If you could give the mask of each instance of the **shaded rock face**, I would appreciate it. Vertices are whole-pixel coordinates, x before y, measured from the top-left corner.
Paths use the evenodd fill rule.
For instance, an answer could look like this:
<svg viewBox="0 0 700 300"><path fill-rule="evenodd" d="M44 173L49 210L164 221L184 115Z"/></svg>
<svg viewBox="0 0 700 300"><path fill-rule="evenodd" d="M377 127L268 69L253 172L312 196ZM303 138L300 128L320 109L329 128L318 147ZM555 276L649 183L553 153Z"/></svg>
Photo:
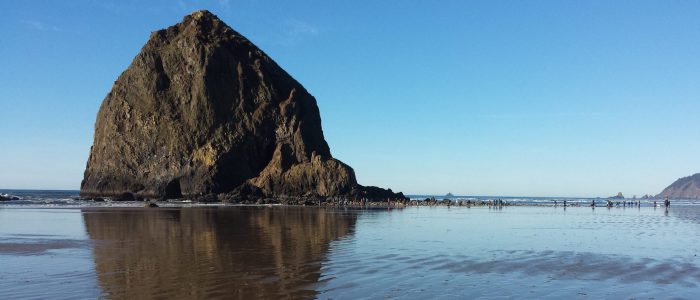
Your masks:
<svg viewBox="0 0 700 300"><path fill-rule="evenodd" d="M656 198L663 198L667 197L673 199L696 199L700 198L700 172L691 176L681 178L677 180L669 186L664 189L661 193L656 196Z"/></svg>
<svg viewBox="0 0 700 300"><path fill-rule="evenodd" d="M103 196L122 197L128 192L136 197L161 197L170 198L189 197L215 200L218 194L255 190L262 196L318 197L347 196L364 189L357 184L353 169L332 157L322 132L320 114L315 99L302 86L252 43L207 11L197 11L185 17L181 23L154 33L128 68L119 77L101 105L96 121L94 141L81 186L81 195L85 197Z"/></svg>

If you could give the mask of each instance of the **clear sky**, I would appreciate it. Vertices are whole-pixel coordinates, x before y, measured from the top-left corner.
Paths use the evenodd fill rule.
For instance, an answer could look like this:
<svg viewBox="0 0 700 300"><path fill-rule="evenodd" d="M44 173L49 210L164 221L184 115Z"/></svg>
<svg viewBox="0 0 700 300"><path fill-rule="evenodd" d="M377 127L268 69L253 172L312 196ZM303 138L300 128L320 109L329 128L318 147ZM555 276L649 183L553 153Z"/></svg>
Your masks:
<svg viewBox="0 0 700 300"><path fill-rule="evenodd" d="M0 188L78 189L92 142L95 114L117 76L126 68L153 31L176 23L193 10L208 9L264 50L315 96L320 108L325 136L334 156L353 166L360 183L387 187L410 194L509 195L532 196L610 196L622 191L626 196L658 193L675 179L700 171L700 1L221 1L74 1L0 1Z"/></svg>

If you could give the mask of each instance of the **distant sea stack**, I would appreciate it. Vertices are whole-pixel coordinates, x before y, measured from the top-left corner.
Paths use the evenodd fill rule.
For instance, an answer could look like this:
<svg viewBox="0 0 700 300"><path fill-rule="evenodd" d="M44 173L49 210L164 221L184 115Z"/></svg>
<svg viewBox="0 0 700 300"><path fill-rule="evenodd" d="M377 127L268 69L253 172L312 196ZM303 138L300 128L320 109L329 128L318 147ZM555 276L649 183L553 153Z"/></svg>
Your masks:
<svg viewBox="0 0 700 300"><path fill-rule="evenodd" d="M696 199L700 198L700 173L697 173L691 176L681 178L677 180L673 183L664 189L661 193L656 196L656 198L663 198L667 197L673 199Z"/></svg>
<svg viewBox="0 0 700 300"><path fill-rule="evenodd" d="M152 198L189 198L199 200L249 201L256 199L274 198L283 203L296 203L311 198L367 198L372 200L405 199L403 194L375 187L364 187L357 183L353 169L332 156L322 131L320 114L314 97L300 84L251 42L208 11L197 11L185 17L181 23L152 33L149 40L125 71L121 74L104 100L97 115L94 139L81 187L81 197L115 197L125 199Z"/></svg>
<svg viewBox="0 0 700 300"><path fill-rule="evenodd" d="M618 192L617 195L609 197L611 199L625 199L624 195L620 192Z"/></svg>

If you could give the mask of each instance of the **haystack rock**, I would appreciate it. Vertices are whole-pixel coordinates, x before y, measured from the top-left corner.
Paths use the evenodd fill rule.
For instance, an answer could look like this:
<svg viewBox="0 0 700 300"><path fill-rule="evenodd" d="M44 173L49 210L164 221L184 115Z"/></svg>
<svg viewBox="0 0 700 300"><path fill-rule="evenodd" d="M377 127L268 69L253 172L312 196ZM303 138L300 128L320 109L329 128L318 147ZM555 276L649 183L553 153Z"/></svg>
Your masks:
<svg viewBox="0 0 700 300"><path fill-rule="evenodd" d="M403 194L379 188L358 185L352 168L332 157L322 131L320 114L314 97L261 50L208 11L196 11L174 26L152 33L149 40L125 71L121 74L104 100L97 115L94 139L81 187L81 197L152 198L188 198L202 200L246 201L269 198L285 203L296 203L301 200L337 198L404 199Z"/></svg>
<svg viewBox="0 0 700 300"><path fill-rule="evenodd" d="M684 177L677 180L667 187L659 194L655 198L663 198L667 197L673 199L700 199L700 172L691 176Z"/></svg>

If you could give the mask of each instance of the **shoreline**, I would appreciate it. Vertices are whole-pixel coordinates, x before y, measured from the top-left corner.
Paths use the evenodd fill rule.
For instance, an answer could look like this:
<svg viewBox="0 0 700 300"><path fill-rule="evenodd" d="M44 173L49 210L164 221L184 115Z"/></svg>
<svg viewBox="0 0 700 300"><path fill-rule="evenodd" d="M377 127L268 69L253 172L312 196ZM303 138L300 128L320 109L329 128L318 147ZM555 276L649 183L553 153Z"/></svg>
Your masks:
<svg viewBox="0 0 700 300"><path fill-rule="evenodd" d="M204 202L189 202L153 201L106 201L102 202L84 201L72 203L7 203L11 201L0 202L0 209L73 209L110 208L121 209L125 208L132 209L143 209L198 208L241 207L292 207L315 208L354 209L362 210L371 209L401 209L415 207L473 208L503 209L509 207L539 207L560 208L564 209L569 208L605 209L609 210L614 209L639 209L643 208L664 209L663 205L619 206L614 206L610 207L603 205L596 205L595 207L581 203L569 204L565 206L560 204L558 205L542 203L516 203L510 202L506 204L498 205L483 203L455 205L456 204L430 203L423 203L420 201L411 200L412 203L401 203L371 202L365 205L353 204L325 203L313 205L297 204L267 203L268 204L246 203ZM675 204L674 206L691 206L694 204Z"/></svg>
<svg viewBox="0 0 700 300"><path fill-rule="evenodd" d="M462 196L438 199L434 196L427 196L413 195L404 199L371 200L365 197L360 200L351 200L341 197L286 197L249 199L236 201L204 201L196 199L181 198L165 199L134 199L125 201L115 197L93 198L80 197L70 191L55 193L51 191L29 190L24 193L15 193L15 199L0 201L0 208L19 207L55 208L62 207L150 207L213 207L236 206L287 206L353 208L359 209L372 208L381 208L428 207L438 206L449 207L490 207L495 208L511 206L552 207L591 207L591 203L596 203L595 207L601 208L611 206L608 208L663 207L663 202L656 199L643 199L635 198L625 199L603 198L567 198L525 197L492 197L488 196L480 197ZM698 205L700 202L695 200L678 200L672 199L672 205Z"/></svg>

